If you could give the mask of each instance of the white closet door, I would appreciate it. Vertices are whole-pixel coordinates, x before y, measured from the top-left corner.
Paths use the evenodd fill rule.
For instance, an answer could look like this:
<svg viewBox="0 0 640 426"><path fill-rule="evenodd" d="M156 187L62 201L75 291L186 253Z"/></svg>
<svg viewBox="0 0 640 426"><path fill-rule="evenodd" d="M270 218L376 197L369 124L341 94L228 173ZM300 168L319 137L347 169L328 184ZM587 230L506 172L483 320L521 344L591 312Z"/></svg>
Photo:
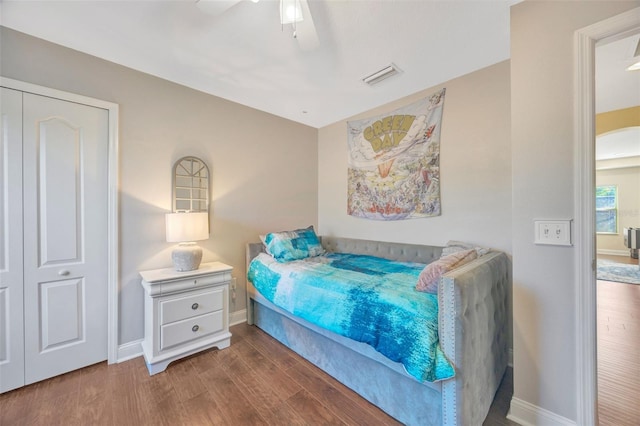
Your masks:
<svg viewBox="0 0 640 426"><path fill-rule="evenodd" d="M108 110L26 93L23 99L24 276L25 380L28 384L105 360L107 356L107 207Z"/></svg>
<svg viewBox="0 0 640 426"><path fill-rule="evenodd" d="M22 197L22 92L3 88L0 91L0 294L0 393L19 387L24 385L23 299Z"/></svg>

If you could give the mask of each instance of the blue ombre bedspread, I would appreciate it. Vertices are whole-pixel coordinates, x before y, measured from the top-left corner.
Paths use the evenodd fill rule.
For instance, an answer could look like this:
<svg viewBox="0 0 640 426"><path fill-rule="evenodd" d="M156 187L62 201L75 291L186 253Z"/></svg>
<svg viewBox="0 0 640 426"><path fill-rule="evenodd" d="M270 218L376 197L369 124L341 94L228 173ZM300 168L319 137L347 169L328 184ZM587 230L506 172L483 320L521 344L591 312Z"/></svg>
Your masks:
<svg viewBox="0 0 640 426"><path fill-rule="evenodd" d="M335 253L283 263L277 261L265 253L261 253L251 262L248 272L248 278L262 295L277 306L312 323L343 336L368 344L393 361L401 363L409 374L419 380L433 382L453 377L455 373L453 368L440 349L438 335L438 304L436 295L415 291L415 285L424 264L398 262L371 256L339 253Z"/></svg>

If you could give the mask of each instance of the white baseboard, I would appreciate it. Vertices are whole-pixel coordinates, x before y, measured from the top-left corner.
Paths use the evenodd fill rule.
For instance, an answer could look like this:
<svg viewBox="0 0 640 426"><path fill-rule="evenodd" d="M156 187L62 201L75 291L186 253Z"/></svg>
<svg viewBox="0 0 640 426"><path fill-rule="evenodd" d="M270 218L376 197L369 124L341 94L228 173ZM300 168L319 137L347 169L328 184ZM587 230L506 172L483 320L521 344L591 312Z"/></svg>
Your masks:
<svg viewBox="0 0 640 426"><path fill-rule="evenodd" d="M630 251L628 250L621 250L601 249L597 249L597 254L609 255L622 256L630 256Z"/></svg>
<svg viewBox="0 0 640 426"><path fill-rule="evenodd" d="M514 397L511 401L510 409L507 418L523 426L576 426L575 422L549 411Z"/></svg>
<svg viewBox="0 0 640 426"><path fill-rule="evenodd" d="M243 310L232 312L230 314L229 322L230 326L236 325L246 321L247 319L247 313L246 309L243 309Z"/></svg>
<svg viewBox="0 0 640 426"><path fill-rule="evenodd" d="M139 339L119 346L118 351L117 361L118 363L126 361L143 355L142 346L143 339Z"/></svg>

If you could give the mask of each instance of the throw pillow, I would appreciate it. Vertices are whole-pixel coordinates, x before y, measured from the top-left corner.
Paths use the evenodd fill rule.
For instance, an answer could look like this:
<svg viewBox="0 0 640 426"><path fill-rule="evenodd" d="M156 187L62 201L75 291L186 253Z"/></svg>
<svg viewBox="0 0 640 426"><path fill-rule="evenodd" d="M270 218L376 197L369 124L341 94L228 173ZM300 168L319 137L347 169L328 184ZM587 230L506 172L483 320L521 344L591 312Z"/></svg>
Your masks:
<svg viewBox="0 0 640 426"><path fill-rule="evenodd" d="M475 249L470 249L471 250L458 251L446 256L440 258L427 265L420 274L416 286L416 290L423 292L433 293L437 293L439 280L442 275L475 259L478 257L477 253Z"/></svg>
<svg viewBox="0 0 640 426"><path fill-rule="evenodd" d="M265 235L263 240L267 253L274 257L278 262L284 262L322 255L325 251L320 242L312 226L307 228L288 231L270 233Z"/></svg>

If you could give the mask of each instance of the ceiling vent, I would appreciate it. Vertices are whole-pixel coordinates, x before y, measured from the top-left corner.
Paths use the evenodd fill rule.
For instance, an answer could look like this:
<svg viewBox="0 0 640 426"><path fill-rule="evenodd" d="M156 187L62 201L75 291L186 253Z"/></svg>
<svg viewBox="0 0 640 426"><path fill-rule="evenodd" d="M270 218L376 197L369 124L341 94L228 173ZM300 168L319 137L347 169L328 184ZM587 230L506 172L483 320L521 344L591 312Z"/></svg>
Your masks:
<svg viewBox="0 0 640 426"><path fill-rule="evenodd" d="M384 68L377 71L361 79L363 82L369 85L374 85L380 82L385 79L395 75L399 73L400 71L394 64L390 64Z"/></svg>

